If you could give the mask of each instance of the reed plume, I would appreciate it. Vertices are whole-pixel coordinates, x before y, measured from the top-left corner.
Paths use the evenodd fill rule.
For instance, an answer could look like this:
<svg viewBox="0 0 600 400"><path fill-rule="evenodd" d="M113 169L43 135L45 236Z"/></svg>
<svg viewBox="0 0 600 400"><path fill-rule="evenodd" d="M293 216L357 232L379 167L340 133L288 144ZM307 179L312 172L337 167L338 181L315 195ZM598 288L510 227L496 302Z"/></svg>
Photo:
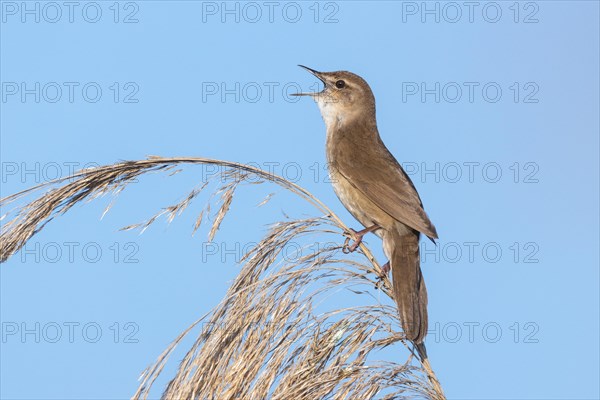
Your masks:
<svg viewBox="0 0 600 400"><path fill-rule="evenodd" d="M175 168L185 164L215 165L220 167L219 186L208 205L196 218L193 230L197 231L212 212L212 222L208 235L211 241L231 207L236 191L246 183L268 182L281 186L312 205L317 215L301 219L287 219L271 225L267 234L244 255L240 272L220 304L184 331L142 375L134 399L147 399L177 345L188 335L199 330L196 340L180 363L176 373L162 393L162 399L385 399L406 398L445 399L444 394L426 356L425 349L406 340L400 329L397 310L376 300L372 293L376 287L393 302L390 284L368 247L363 242L356 254L348 255L341 252L344 235L352 236L351 231L332 210L300 186L281 177L255 167L237 163L204 158L165 158L152 156L144 160L128 161L80 171L71 176L44 183L1 199L0 206L3 224L0 229L0 262L6 261L49 222L78 203L109 194L117 195L140 176L150 172L178 172ZM165 207L145 221L122 228L144 230L162 216L170 221L182 213L208 186L204 181L175 204ZM408 358L403 362L377 359L377 350L394 345L408 348ZM294 258L283 257L282 251L290 242L310 244L308 243L338 243L301 252ZM340 309L328 306L328 300L341 289L356 295L356 303Z"/></svg>

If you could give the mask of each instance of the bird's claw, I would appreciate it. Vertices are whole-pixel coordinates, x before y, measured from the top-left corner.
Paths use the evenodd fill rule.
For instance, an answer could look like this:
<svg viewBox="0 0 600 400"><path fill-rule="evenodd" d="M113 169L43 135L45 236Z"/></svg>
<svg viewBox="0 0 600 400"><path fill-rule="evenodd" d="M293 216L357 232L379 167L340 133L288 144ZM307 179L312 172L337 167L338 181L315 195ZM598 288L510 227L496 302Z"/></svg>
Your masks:
<svg viewBox="0 0 600 400"><path fill-rule="evenodd" d="M349 248L350 237L347 237L345 240L344 245L343 243L342 251L344 254L348 254L350 253Z"/></svg>
<svg viewBox="0 0 600 400"><path fill-rule="evenodd" d="M381 267L381 273L377 278L376 284L375 285L375 289L380 289L380 288L383 283L384 279L388 276L390 269L390 265L389 261Z"/></svg>
<svg viewBox="0 0 600 400"><path fill-rule="evenodd" d="M350 228L350 230L354 236L356 236L355 242L350 245L351 236L346 237L344 244L342 248L342 252L345 254L349 254L355 251L359 246L362 241L362 236L356 235L359 233L354 230L354 229Z"/></svg>

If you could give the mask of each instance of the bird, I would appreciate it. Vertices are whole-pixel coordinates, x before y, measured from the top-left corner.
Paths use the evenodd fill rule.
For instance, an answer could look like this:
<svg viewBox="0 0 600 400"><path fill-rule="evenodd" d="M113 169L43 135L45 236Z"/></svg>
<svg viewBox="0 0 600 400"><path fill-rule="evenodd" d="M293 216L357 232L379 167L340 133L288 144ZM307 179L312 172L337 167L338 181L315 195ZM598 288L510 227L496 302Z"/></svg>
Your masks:
<svg viewBox="0 0 600 400"><path fill-rule="evenodd" d="M329 172L334 191L341 202L354 218L366 228L357 231L353 230L354 242L351 246L348 238L344 247L347 252L355 251L367 233L372 232L382 239L384 255L390 260L383 266L383 272L387 275L391 269L393 294L398 308L401 325L406 338L417 345L423 343L428 327L427 292L420 266L419 241L422 233L434 242L438 237L437 231L425 211L420 197L413 183L400 164L384 144L378 132L376 117L375 98L369 85L363 78L349 71L321 72L299 65L319 79L325 85L321 92L295 93L296 96L311 96L317 103L326 126L326 154Z"/></svg>

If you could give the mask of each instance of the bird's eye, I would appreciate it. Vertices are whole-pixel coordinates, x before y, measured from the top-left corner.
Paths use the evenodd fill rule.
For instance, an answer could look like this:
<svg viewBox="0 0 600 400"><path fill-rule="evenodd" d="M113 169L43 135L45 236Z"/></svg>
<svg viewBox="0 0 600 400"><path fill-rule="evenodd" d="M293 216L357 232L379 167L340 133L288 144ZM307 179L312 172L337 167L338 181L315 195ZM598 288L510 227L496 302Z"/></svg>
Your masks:
<svg viewBox="0 0 600 400"><path fill-rule="evenodd" d="M336 87L340 89L344 88L345 86L345 82L342 80L338 80L335 84Z"/></svg>

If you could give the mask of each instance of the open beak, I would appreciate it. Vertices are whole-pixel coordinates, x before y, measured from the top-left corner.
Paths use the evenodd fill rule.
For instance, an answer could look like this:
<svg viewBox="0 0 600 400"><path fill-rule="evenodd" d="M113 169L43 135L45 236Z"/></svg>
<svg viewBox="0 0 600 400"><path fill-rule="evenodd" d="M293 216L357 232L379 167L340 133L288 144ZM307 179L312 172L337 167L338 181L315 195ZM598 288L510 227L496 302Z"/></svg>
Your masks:
<svg viewBox="0 0 600 400"><path fill-rule="evenodd" d="M297 65L300 67L306 70L323 82L324 85L326 85L326 82L322 76L322 73L318 71L312 69L303 65ZM290 95L297 96L313 96L321 94L323 92L312 92L308 93L294 93Z"/></svg>

